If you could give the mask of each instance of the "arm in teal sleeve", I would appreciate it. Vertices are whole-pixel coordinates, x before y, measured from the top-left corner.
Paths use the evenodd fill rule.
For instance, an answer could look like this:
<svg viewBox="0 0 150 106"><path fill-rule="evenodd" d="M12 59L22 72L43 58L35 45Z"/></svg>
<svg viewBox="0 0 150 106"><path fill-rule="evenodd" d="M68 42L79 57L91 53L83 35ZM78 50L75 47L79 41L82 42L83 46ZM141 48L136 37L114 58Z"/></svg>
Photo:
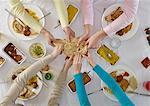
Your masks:
<svg viewBox="0 0 150 106"><path fill-rule="evenodd" d="M80 105L81 106L91 106L91 105L88 99L85 88L84 86L82 73L80 73L75 75L74 75L76 87L77 94L79 99Z"/></svg>
<svg viewBox="0 0 150 106"><path fill-rule="evenodd" d="M134 106L134 104L132 102L124 92L122 89L114 79L105 71L98 65L96 65L93 69L97 74L103 81L104 83L105 81L105 83L112 91L114 95L119 101L121 105L122 106Z"/></svg>

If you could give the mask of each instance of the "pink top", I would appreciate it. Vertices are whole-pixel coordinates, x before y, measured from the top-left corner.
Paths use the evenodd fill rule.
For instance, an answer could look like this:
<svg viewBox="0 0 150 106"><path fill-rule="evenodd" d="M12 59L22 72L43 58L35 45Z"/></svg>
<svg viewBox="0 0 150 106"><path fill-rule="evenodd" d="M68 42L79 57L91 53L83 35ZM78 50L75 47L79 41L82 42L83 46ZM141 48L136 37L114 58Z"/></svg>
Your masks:
<svg viewBox="0 0 150 106"><path fill-rule="evenodd" d="M82 7L83 13L84 24L88 24L93 25L93 19L94 15L93 8L93 0L81 0Z"/></svg>
<svg viewBox="0 0 150 106"><path fill-rule="evenodd" d="M139 1L140 0L125 0L123 5L123 9L124 13L114 21L110 24L104 28L102 29L108 34L106 35L111 35L115 33L121 29L125 27L134 20L135 16L137 12ZM83 9L84 17L84 24L89 24L93 25L93 19L94 15L93 14L93 0L82 0Z"/></svg>

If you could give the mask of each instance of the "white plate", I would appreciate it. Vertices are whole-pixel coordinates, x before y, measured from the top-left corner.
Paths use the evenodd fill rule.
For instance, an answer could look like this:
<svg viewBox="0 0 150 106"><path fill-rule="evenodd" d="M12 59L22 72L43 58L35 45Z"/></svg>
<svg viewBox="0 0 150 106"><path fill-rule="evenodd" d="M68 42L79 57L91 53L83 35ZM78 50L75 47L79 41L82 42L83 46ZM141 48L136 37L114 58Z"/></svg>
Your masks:
<svg viewBox="0 0 150 106"><path fill-rule="evenodd" d="M39 73L35 74L39 76L39 78L37 82L38 86L35 90L34 92L37 93L29 98L25 99L21 98L17 98L16 102L25 101L30 100L36 97L37 95L38 97L38 95L42 89L43 84L42 81L40 81L40 79L42 80L43 80L43 78L41 72L37 72ZM23 68L27 68L31 65L30 64L27 64L23 65L17 68L13 68L15 69L9 74L12 75L7 77L9 78L14 74L18 72L19 70L19 69ZM17 69L18 71L16 71Z"/></svg>
<svg viewBox="0 0 150 106"><path fill-rule="evenodd" d="M10 15L8 17L8 25L9 29L14 36L18 39L23 40L31 40L36 38L40 35L38 34L30 36L25 36L22 34L17 33L13 30L12 25L12 21L13 23L14 17ZM44 15L40 8L34 5L24 5L25 8L33 10L35 13L36 11L36 15L40 18L44 16ZM44 18L40 20L40 22L42 25L43 27L45 24L45 18Z"/></svg>
<svg viewBox="0 0 150 106"><path fill-rule="evenodd" d="M38 83L38 88L36 88L34 92L37 93L35 95L31 96L31 97L26 99L20 98L17 99L24 101L30 100L36 97L36 95L37 97L40 92L42 88L43 84L39 79L38 77L37 85ZM38 72L37 74L43 81L43 78L41 72Z"/></svg>
<svg viewBox="0 0 150 106"><path fill-rule="evenodd" d="M120 65L117 66L113 66L115 67L109 68L108 67L107 72L110 73L116 70L121 70L122 71L130 73L129 74L129 76L134 76L138 82L136 75L135 75L133 71L132 73L132 70L126 66ZM103 90L103 92L105 95L106 96L110 99L114 101L118 102L118 101L115 96L109 93L104 89ZM102 80L101 82L101 86L102 88L107 87L107 86ZM132 94L128 94L126 93L128 97L131 97L135 95ZM128 87L127 91L131 89L131 88ZM135 91L136 91L136 90L135 89Z"/></svg>
<svg viewBox="0 0 150 106"><path fill-rule="evenodd" d="M138 29L139 25L139 18L138 20L137 16L133 22L133 25L130 31L122 36L120 36L115 34L116 37L118 38L122 41L127 40L133 37L136 33ZM114 5L113 5L108 8L107 8L102 17L102 27L105 28L108 24L108 23L105 19L106 16L112 13L112 11L116 10L118 6L119 7L123 7L122 6L121 4L116 4Z"/></svg>
<svg viewBox="0 0 150 106"><path fill-rule="evenodd" d="M10 58L16 63L20 65L24 63L27 57L25 55L22 51L23 50L20 50L17 46L12 43L13 45L15 46L17 53L18 54L22 56L22 59L20 63L18 63L12 58L11 57L11 56L7 54L4 50L8 44L10 44L12 42L9 42L3 49L4 54L5 54Z"/></svg>

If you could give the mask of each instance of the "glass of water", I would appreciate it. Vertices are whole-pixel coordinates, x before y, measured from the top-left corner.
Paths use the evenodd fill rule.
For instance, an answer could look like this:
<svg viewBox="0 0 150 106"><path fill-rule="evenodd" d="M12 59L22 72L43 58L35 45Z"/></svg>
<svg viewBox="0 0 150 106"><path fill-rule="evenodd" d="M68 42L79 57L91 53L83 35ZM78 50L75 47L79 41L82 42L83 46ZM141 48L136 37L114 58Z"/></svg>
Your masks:
<svg viewBox="0 0 150 106"><path fill-rule="evenodd" d="M109 46L110 45L112 49L118 50L118 49L121 45L121 40L120 39L116 37L113 37L111 38L109 44L110 42Z"/></svg>

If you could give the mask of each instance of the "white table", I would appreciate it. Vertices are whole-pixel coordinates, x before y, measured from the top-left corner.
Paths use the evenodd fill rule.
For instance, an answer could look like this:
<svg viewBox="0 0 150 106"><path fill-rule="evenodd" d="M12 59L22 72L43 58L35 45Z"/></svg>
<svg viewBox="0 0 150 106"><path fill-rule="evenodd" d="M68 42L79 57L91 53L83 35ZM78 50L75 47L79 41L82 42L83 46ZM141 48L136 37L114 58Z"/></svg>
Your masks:
<svg viewBox="0 0 150 106"><path fill-rule="evenodd" d="M122 43L121 47L119 49L118 53L121 58L118 64L123 64L127 65L131 68L132 68L138 78L139 82L139 86L138 91L148 93L143 89L142 85L144 81L150 80L150 73L149 71L144 69L140 62L144 57L148 55L149 46L148 45L146 41L145 35L143 31L146 27L150 26L150 7L149 9L150 1L148 0L141 0L138 13L138 17L140 21L140 25L138 31L135 36L131 39ZM8 28L7 21L8 14L3 9L8 8L8 4L6 0L0 0L0 5L1 3L0 10L0 32L4 33L10 41L14 43L18 47L28 56L28 60L25 62L27 63L32 61L27 51L30 44L34 42L41 42L45 44L47 48L47 53L50 53L52 51L52 47L48 46L47 42L44 40L42 36L38 37L38 38L31 41L26 41L26 42L15 39L10 32ZM52 3L48 0L35 0L34 4L36 4L41 7L44 13L45 14L50 11L53 13L50 16L46 17L46 23L45 28L46 28L56 36L54 37L60 38L64 38L65 36L64 32L62 31L60 27L56 29L52 28L57 24L57 17L56 12ZM94 6L95 18L95 24L93 29L93 33L97 31L97 30L101 28L101 16L103 9L111 5L112 4L109 0L109 4L105 3L108 1L103 2L102 0L95 0ZM90 103L91 101L92 106L115 106L119 104L109 100L101 91L100 93L96 93L90 96L89 97ZM7 59L7 63L0 69L0 82L7 80L8 73L10 73L15 67L19 66L15 63L7 56L1 50L2 46L0 44L0 55L1 55ZM49 89L48 91L44 86L43 88L39 95L34 99L26 102L24 103L28 106L47 106ZM79 106L79 103L76 94L74 94L70 93L70 92L66 86L65 92L61 101L61 105L59 106ZM136 105L137 106L150 106L150 98L141 96L135 96L131 99ZM87 93L91 92L100 88L100 80L96 75L92 73L93 75L92 79L92 83L86 86ZM82 18L81 11L75 21L71 26L79 37L82 33ZM61 70L62 66L62 62L64 61L64 56L59 56L55 61L51 63L51 64L57 72L57 70ZM111 66L97 56L93 50L93 54L95 61L105 69L109 67ZM4 84L0 83L0 99L5 95L10 85L11 84ZM83 71L87 71L92 70L89 66L85 60L84 62L82 70ZM72 69L70 69L68 79L69 81L72 77ZM79 3L75 2L73 3L77 6L80 7ZM51 86L50 82L49 84L48 82L49 86ZM55 63L57 63L57 67L56 65Z"/></svg>

